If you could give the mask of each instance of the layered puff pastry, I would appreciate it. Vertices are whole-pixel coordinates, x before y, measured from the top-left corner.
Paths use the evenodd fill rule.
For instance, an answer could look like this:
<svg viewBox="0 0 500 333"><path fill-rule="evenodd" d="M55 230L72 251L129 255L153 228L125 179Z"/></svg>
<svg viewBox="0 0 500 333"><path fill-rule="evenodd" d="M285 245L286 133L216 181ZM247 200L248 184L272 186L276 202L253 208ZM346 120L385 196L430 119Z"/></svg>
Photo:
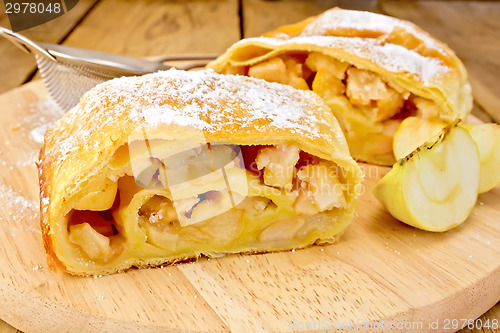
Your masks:
<svg viewBox="0 0 500 333"><path fill-rule="evenodd" d="M131 267L149 267L229 253L251 253L277 251L299 248L315 243L331 243L336 241L353 217L356 198L362 191L362 173L350 154L341 128L324 101L312 92L298 90L292 87L249 77L218 74L211 70L192 72L171 70L143 76L115 79L99 85L84 95L81 102L47 131L40 155L41 221L45 246L51 267L59 267L74 275L93 275L119 272Z"/></svg>
<svg viewBox="0 0 500 333"><path fill-rule="evenodd" d="M290 85L302 90L312 90L324 98L339 121L346 136L352 154L357 160L384 165L392 165L395 161L392 149L392 139L397 128L403 119L409 116L440 119L449 123L458 118L466 118L472 107L472 97L465 67L450 48L410 22L374 13L334 8L316 17L312 17L298 23L281 27L260 37L244 39L234 44L221 56L207 66L218 72L245 75Z"/></svg>

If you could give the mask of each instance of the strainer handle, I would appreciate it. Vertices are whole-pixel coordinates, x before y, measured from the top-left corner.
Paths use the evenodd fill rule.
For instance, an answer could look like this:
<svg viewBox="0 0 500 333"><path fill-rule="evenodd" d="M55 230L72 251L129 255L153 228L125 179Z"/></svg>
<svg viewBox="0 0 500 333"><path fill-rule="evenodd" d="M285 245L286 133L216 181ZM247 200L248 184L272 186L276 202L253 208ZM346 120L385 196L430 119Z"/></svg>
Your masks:
<svg viewBox="0 0 500 333"><path fill-rule="evenodd" d="M30 53L42 56L55 62L55 58L46 50L39 45L27 38L8 29L4 28L0 26L0 34L24 51Z"/></svg>

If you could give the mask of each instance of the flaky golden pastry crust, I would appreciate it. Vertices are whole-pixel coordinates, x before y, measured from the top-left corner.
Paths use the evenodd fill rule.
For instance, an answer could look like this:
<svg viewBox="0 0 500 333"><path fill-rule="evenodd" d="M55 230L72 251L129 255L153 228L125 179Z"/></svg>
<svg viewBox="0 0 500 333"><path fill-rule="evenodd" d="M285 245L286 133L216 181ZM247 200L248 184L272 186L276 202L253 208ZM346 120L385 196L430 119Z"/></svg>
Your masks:
<svg viewBox="0 0 500 333"><path fill-rule="evenodd" d="M107 274L122 271L133 266L148 267L195 259L201 255L213 256L222 253L279 251L308 245L315 242L334 242L343 231L354 215L354 207L362 176L360 169L351 157L339 124L321 99L311 92L299 91L290 87L248 77L218 74L210 70L195 72L172 70L139 77L119 78L99 85L84 95L80 103L70 111L45 133L45 145L41 148L39 170L41 201L41 222L45 247L52 267L59 267L72 274L81 275ZM287 147L294 147L307 155L336 167L343 173L338 176L345 192L345 201L339 209L335 208L321 213L321 221L335 221L330 229L312 236L302 242L255 245L241 246L213 246L216 250L168 251L149 242L153 237L140 227L139 220L150 228L158 226L140 215L143 203L156 195L170 196L168 191L140 189L133 183L129 151L135 136L146 131L150 139L165 143L204 140L211 143L227 143L243 146ZM107 254L81 250L81 235L71 229L73 215L84 209L88 210L88 194L101 193L95 211L112 210L114 227ZM117 197L102 207L105 193L113 193L113 187ZM298 221L295 215L288 212L281 221ZM279 196L280 191L270 187L275 196ZM134 200L143 200L133 210ZM254 177L258 188L264 186ZM105 236L97 235L99 242Z"/></svg>
<svg viewBox="0 0 500 333"><path fill-rule="evenodd" d="M371 147L365 147L360 141L378 141L375 137L366 136L366 132L376 132L387 135L386 145L390 145L395 126L386 121L397 121L413 112L426 117L434 117L450 122L458 118L463 119L470 113L472 106L471 90L464 65L449 47L410 22L378 14L334 8L318 16L293 24L284 26L264 34L260 37L243 39L231 46L222 56L207 66L221 73L235 73L259 77L272 81L293 85L298 88L315 90L311 70L316 72L316 68L310 68L308 57L312 54L319 54L332 59L339 64L348 64L338 78L340 88L339 96L346 95L351 104L322 94L343 126L353 156L357 159L374 163L389 165L395 161L391 149L375 151L370 151ZM386 123L382 123L378 116L377 121L362 119L367 109L372 112L376 97L370 102L351 101L354 78L350 85L348 79L357 73L361 78L358 82L372 81L378 77L389 87L390 93L397 92L402 100L399 114L390 113L383 119ZM271 76L272 66L270 60L281 58L286 65L286 71L296 70L295 66L290 65L290 58L306 67L298 70L307 82L301 83L296 80L284 80ZM270 64L264 69L267 73L252 73L252 66ZM364 133L354 128L361 122L365 128ZM353 67L361 72L348 71ZM376 90L369 86L367 90Z"/></svg>

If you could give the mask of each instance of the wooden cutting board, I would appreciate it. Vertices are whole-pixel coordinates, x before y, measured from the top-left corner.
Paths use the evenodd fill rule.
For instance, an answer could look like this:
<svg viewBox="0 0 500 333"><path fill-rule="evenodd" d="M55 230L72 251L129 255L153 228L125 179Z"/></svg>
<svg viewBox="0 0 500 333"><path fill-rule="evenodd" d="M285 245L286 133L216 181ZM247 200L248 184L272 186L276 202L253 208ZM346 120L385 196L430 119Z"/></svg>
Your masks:
<svg viewBox="0 0 500 333"><path fill-rule="evenodd" d="M40 145L40 135L50 122L59 116L41 83L36 81L0 96L1 117L0 126L0 318L25 332L66 331L165 331L169 330L254 332L269 331L292 331L296 329L355 328L359 331L369 331L378 324L384 332L389 325L401 332L457 330L462 327L462 320L476 318L495 304L500 298L500 187L482 195L468 221L454 230L440 234L421 231L407 226L392 218L371 194L371 186L390 169L363 165L366 175L365 192L358 204L359 215L336 245L312 247L292 252L257 255L236 255L157 269L131 270L125 273L97 278L82 278L52 272L47 268L39 227L38 184L35 163ZM453 325L452 319L458 319L459 328Z"/></svg>

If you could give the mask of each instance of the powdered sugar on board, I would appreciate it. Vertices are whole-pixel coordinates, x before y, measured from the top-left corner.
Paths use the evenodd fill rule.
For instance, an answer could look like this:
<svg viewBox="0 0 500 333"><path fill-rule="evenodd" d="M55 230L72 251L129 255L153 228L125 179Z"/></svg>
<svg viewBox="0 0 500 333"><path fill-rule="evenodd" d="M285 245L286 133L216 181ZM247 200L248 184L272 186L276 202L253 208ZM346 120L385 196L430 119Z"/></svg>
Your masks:
<svg viewBox="0 0 500 333"><path fill-rule="evenodd" d="M52 99L43 99L26 105L29 111L8 125L9 135L6 136L11 139L3 141L3 149L0 149L0 164L10 170L14 170L17 167L35 167L35 163L38 158L40 144L43 143L44 133L53 123L57 119L61 117L64 113Z"/></svg>
<svg viewBox="0 0 500 333"><path fill-rule="evenodd" d="M426 33L417 29L413 23L392 17L375 13L363 11L346 10L338 8L334 8L323 13L313 22L306 26L300 36L322 36L335 35L336 31L348 30L361 31L371 31L385 34L389 34L399 27L403 29L425 43L426 47L434 49L443 53L442 46Z"/></svg>
<svg viewBox="0 0 500 333"><path fill-rule="evenodd" d="M313 49L317 46L334 49L339 49L343 51L368 60L375 64L384 68L389 71L397 73L408 73L414 75L426 85L439 80L443 74L451 70L442 64L441 61L435 58L425 57L416 52L395 44L385 43L376 39L353 37L312 36L304 37L305 36L291 38L286 40L266 37L258 37L245 39L233 45L234 48L241 47L245 44L254 44L260 46L267 46L273 48L281 46L292 45L296 51Z"/></svg>
<svg viewBox="0 0 500 333"><path fill-rule="evenodd" d="M47 100L42 100L32 105L32 108L36 119L32 119L31 124L37 126L30 130L30 136L34 141L39 143L43 143L44 134L47 129L54 123L54 121L64 115L64 113L60 107L56 104L54 100L50 99L45 99Z"/></svg>
<svg viewBox="0 0 500 333"><path fill-rule="evenodd" d="M27 198L6 185L0 184L0 198L2 214L0 214L0 222L6 232L7 230L12 236L16 236L19 231L23 230L27 230L32 232L41 233L38 222L39 210L39 202Z"/></svg>

